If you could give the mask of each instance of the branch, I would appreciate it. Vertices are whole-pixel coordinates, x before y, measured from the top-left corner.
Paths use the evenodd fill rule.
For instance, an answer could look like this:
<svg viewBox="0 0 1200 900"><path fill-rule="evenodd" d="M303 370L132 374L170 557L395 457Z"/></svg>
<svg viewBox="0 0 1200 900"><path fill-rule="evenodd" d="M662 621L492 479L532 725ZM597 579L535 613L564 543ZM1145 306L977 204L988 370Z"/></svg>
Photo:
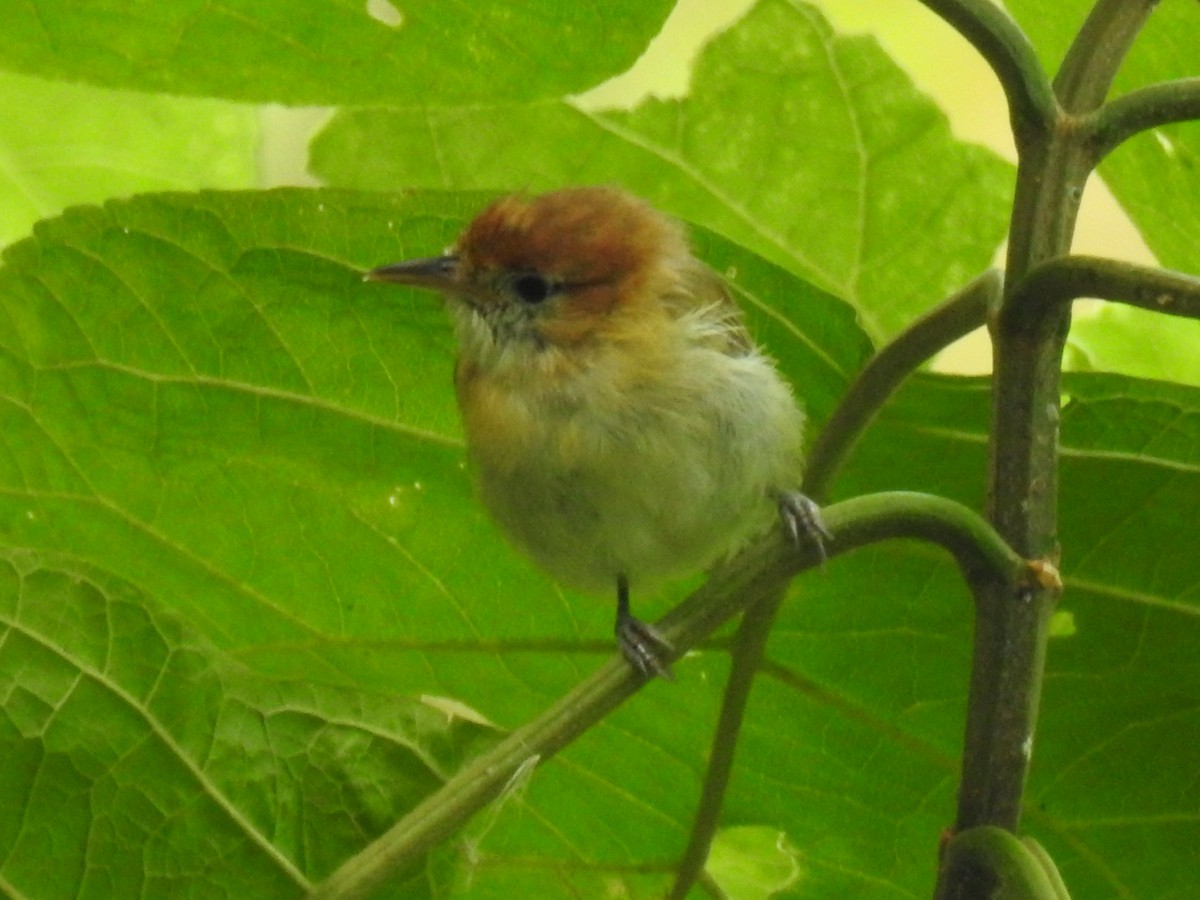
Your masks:
<svg viewBox="0 0 1200 900"><path fill-rule="evenodd" d="M1047 585L1017 592L997 582L979 595L957 821L959 831L981 824L1017 829L1040 701L1049 620L1058 592ZM1000 533L1023 555L1052 562L1058 557L1058 442L1061 360L1070 324L1070 305L1056 303L1042 309L1034 328L1021 329L1003 308L993 325L993 392L989 450L988 516ZM1083 186L1092 170L1092 155L1076 128L1076 120L1100 107L1120 65L1156 0L1097 0L1066 56L1052 86L1064 115L1021 147L1007 255L1005 304L1033 267L1069 253Z"/></svg>
<svg viewBox="0 0 1200 900"><path fill-rule="evenodd" d="M1105 104L1080 122L1080 127L1090 133L1087 138L1095 165L1122 143L1138 133L1165 125L1200 118L1200 76L1164 82L1132 91Z"/></svg>
<svg viewBox="0 0 1200 900"><path fill-rule="evenodd" d="M832 481L866 429L903 381L938 352L985 323L988 308L998 300L1002 282L998 271L989 269L914 322L878 351L856 376L814 443L807 462L803 491L819 503L826 498Z"/></svg>
<svg viewBox="0 0 1200 900"><path fill-rule="evenodd" d="M1019 148L1034 133L1044 132L1057 117L1058 107L1049 81L1043 70L1032 46L1023 32L1001 8L989 0L919 0L959 32L981 55L991 67L1005 92L1015 139Z"/></svg>
<svg viewBox="0 0 1200 900"><path fill-rule="evenodd" d="M684 900L703 871L720 818L749 697L764 653L766 641L778 610L787 595L786 584L781 584L778 590L746 609L734 640L730 672L724 689L719 717L713 736L698 806L689 835L689 840L676 871L676 877L667 900Z"/></svg>
<svg viewBox="0 0 1200 900"><path fill-rule="evenodd" d="M385 882L388 877L453 834L471 815L502 794L515 778L560 751L646 684L623 659L615 655L596 672L535 719L468 764L437 791L313 890L311 898L363 898ZM970 580L982 577L1022 584L1034 576L1032 569L1006 545L986 521L961 504L931 495L896 492L870 495L842 502L824 509L824 522L834 537L826 549L831 557L865 544L891 538L918 538L941 544L954 556ZM774 532L715 573L711 579L667 615L657 626L681 655L711 633L732 615L783 590L792 576L819 563L815 546L799 552Z"/></svg>
<svg viewBox="0 0 1200 900"><path fill-rule="evenodd" d="M1037 265L1016 287L1002 312L1003 322L1022 332L1035 331L1046 315L1061 304L1085 297L1112 301L1170 315L1200 319L1200 277L1103 258L1084 256L1064 256Z"/></svg>
<svg viewBox="0 0 1200 900"><path fill-rule="evenodd" d="M1098 0L1072 43L1054 80L1053 87L1059 101L1065 110L1072 113L1088 113L1098 108L1103 102L1122 61L1158 0Z"/></svg>
<svg viewBox="0 0 1200 900"><path fill-rule="evenodd" d="M1024 587L1045 581L1041 566L1024 559L1011 548L985 519L963 504L934 495L914 492L891 491L864 495L839 502L823 509L823 519L835 539L828 549L831 558L861 546L891 539L905 538L922 540L940 545L954 557L969 585L973 585L981 578L993 579L1015 587ZM811 567L810 554L805 552L803 569Z"/></svg>

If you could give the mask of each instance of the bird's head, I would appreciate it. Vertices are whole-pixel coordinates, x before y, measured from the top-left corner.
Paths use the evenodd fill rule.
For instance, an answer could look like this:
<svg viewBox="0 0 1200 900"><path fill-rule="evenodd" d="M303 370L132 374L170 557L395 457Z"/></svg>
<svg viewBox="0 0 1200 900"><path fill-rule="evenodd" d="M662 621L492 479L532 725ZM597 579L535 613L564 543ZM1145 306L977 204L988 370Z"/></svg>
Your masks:
<svg viewBox="0 0 1200 900"><path fill-rule="evenodd" d="M638 198L609 186L563 189L532 198L512 194L496 201L474 217L447 255L381 266L367 274L368 279L433 289L445 295L455 316L463 354L485 357L497 351L508 353L523 348L568 350L610 339L652 325L684 271L694 264L679 226Z"/></svg>

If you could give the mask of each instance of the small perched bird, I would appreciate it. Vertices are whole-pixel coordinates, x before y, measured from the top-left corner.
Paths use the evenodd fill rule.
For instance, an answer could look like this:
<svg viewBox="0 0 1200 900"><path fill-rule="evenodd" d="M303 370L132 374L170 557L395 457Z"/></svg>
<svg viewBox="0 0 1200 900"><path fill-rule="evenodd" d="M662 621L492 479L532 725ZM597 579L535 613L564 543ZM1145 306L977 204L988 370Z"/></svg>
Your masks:
<svg viewBox="0 0 1200 900"><path fill-rule="evenodd" d="M643 674L669 677L672 649L655 629L631 615L629 592L712 564L767 528L777 509L792 540L813 539L823 555L824 531L816 505L793 489L799 480L804 416L771 360L753 344L722 279L691 255L681 226L632 195L609 187L579 187L528 198L517 194L499 199L476 216L447 255L382 266L366 274L368 279L433 289L444 295L453 320L459 351L454 380L468 445L486 507L508 537L554 578L584 591L617 590L616 636L624 656Z"/></svg>

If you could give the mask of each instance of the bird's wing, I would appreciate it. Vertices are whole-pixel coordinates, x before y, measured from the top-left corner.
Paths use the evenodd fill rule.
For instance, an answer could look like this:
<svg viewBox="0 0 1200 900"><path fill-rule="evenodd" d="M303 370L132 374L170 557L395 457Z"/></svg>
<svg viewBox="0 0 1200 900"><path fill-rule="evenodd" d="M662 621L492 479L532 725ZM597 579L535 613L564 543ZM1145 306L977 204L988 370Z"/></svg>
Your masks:
<svg viewBox="0 0 1200 900"><path fill-rule="evenodd" d="M754 349L753 342L743 320L742 312L734 300L726 280L706 265L691 258L678 279L679 289L670 295L669 302L676 315L694 317L704 324L705 337L714 347L731 356L743 356Z"/></svg>

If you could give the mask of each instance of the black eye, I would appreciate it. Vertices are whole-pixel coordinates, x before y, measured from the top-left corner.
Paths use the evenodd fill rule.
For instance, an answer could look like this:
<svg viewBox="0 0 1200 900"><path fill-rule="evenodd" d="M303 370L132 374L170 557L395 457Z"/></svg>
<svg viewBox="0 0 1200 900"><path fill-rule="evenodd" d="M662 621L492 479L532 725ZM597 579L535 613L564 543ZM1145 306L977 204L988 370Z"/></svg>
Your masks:
<svg viewBox="0 0 1200 900"><path fill-rule="evenodd" d="M539 304L556 292L557 286L541 274L534 272L515 274L510 283L511 290L523 301L532 304Z"/></svg>

